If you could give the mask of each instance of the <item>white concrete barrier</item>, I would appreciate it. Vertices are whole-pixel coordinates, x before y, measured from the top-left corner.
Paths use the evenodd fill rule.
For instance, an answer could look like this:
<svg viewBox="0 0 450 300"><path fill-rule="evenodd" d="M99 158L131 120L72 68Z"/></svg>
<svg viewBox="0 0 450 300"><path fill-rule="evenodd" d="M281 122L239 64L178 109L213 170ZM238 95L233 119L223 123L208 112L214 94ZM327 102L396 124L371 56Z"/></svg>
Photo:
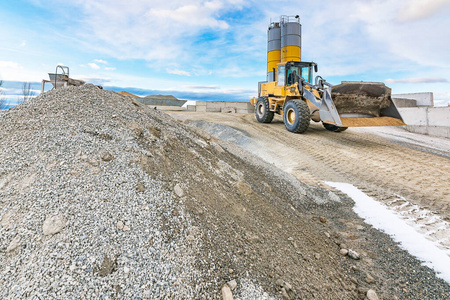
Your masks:
<svg viewBox="0 0 450 300"><path fill-rule="evenodd" d="M417 106L423 106L432 107L434 106L433 93L431 92L422 92L420 93L411 93L397 94L393 94L392 93L391 98L399 98L416 100L417 104Z"/></svg>
<svg viewBox="0 0 450 300"><path fill-rule="evenodd" d="M405 123L407 124L406 129L409 131L418 133L450 138L450 107L408 107L404 108L398 108L399 111Z"/></svg>
<svg viewBox="0 0 450 300"><path fill-rule="evenodd" d="M213 112L234 113L232 112L239 113L254 113L254 107L248 102L238 102L216 101L196 101L195 108L196 109L189 107L188 111L205 112Z"/></svg>
<svg viewBox="0 0 450 300"><path fill-rule="evenodd" d="M425 107L408 107L404 108L397 108L400 113L402 117L404 122L408 125L423 126L427 126L427 108Z"/></svg>

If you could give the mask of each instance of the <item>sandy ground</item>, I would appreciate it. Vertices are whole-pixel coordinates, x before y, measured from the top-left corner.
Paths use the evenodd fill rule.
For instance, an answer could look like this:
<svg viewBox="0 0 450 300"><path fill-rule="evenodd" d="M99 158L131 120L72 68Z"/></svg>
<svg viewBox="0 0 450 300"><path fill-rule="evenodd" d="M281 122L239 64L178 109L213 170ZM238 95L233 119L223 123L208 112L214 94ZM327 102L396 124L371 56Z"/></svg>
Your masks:
<svg viewBox="0 0 450 300"><path fill-rule="evenodd" d="M351 128L344 132L336 133L325 130L321 124L312 122L306 134L293 134L285 130L281 117L277 116L271 124L262 124L257 122L252 114L233 114L176 112L171 114L176 118L184 120L201 120L229 126L241 132L243 136L226 134L221 138L230 139L258 156L291 174L303 182L328 188L324 181L351 183L372 197L399 212L414 223L432 239L439 241L443 248L450 249L450 225L450 189L448 185L450 178L450 139L434 137L408 132L400 127Z"/></svg>

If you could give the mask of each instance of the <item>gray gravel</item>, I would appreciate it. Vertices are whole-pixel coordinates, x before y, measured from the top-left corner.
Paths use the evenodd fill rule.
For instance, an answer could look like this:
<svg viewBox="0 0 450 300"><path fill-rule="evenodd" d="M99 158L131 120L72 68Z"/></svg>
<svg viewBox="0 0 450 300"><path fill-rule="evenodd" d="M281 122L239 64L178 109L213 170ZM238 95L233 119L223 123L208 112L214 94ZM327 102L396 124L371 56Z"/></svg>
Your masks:
<svg viewBox="0 0 450 300"><path fill-rule="evenodd" d="M93 298L111 299L115 297L134 298L162 298L166 297L191 298L201 294L201 288L195 284L201 281L201 274L192 266L201 231L197 236L189 236L192 226L181 205L171 191L162 188L162 182L150 178L135 161L142 155L148 155L144 147L140 147L133 125L145 121L149 124L168 121L168 117L158 111L151 111L153 118L146 118L130 100L112 92L97 90L92 84L82 87L51 91L0 115L1 134L0 171L0 299L16 299L33 297L66 299ZM59 233L43 233L44 220L51 216L63 216L65 223ZM116 259L116 265L107 277L98 274L105 257ZM12 251L10 246L12 241L20 243ZM162 230L169 224L171 230ZM178 238L171 238L175 232Z"/></svg>

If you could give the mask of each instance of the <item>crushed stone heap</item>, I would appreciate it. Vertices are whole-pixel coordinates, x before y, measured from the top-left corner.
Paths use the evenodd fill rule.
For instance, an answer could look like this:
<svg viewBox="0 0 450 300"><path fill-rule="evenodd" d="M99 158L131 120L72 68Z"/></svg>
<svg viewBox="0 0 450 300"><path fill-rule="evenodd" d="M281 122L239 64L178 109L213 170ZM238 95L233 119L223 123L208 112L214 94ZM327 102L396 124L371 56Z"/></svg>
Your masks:
<svg viewBox="0 0 450 300"><path fill-rule="evenodd" d="M226 281L235 280L237 285L233 292L235 299L268 299L288 296L292 298L355 299L358 291L347 288L353 284L341 267L338 247L306 213L309 207L338 205L339 196L305 185L248 155L238 148L216 139L201 131L178 122L162 112L148 108L130 97L88 85L49 91L0 115L0 299L17 299L37 297L62 299L165 298L185 299L218 298Z"/></svg>

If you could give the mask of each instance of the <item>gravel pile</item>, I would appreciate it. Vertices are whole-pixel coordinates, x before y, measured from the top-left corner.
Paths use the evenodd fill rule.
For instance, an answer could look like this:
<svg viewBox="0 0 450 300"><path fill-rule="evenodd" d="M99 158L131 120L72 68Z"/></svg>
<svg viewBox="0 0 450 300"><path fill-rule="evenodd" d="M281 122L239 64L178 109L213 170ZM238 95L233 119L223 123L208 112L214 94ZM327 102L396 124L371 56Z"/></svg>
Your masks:
<svg viewBox="0 0 450 300"><path fill-rule="evenodd" d="M179 295L188 298L201 293L202 288L195 285L201 281L201 274L193 267L198 237L189 236L192 227L180 203L158 178L151 178L143 169L139 161L152 155L139 141L139 135L156 133L150 137L156 142L151 147L163 152L161 145L179 129L169 127L161 134L152 126L167 123L167 116L155 111L149 116L141 112L134 102L112 92L104 91L88 86L51 91L1 115L0 194L0 213L1 217L0 238L0 298L14 299L38 296L45 298L90 298L97 296L112 298L119 295L128 298L155 298L171 295ZM146 124L146 133L137 123Z"/></svg>

